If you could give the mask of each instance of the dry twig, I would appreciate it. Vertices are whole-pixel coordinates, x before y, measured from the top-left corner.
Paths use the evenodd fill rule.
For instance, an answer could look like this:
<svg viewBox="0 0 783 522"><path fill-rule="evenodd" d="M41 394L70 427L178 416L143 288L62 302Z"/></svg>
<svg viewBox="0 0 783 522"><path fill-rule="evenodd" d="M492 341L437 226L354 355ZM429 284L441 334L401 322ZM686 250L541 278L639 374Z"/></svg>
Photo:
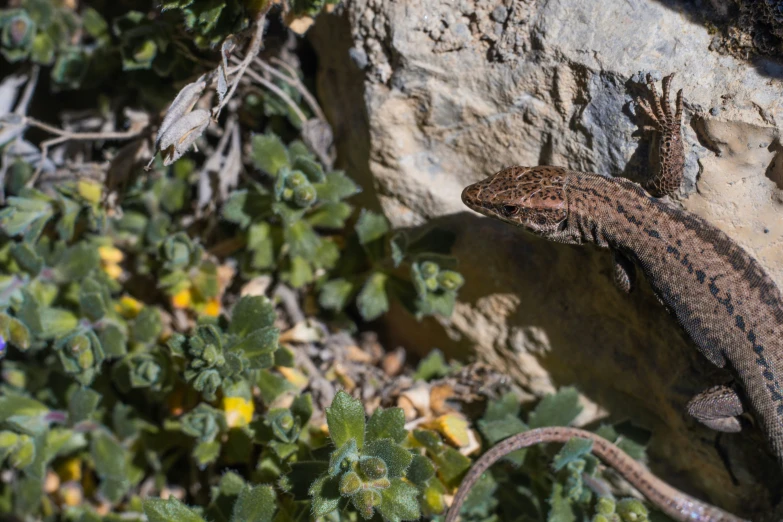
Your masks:
<svg viewBox="0 0 783 522"><path fill-rule="evenodd" d="M266 23L266 15L271 7L271 1L267 6L259 12L255 22L255 30L243 60L238 65L236 69L236 75L228 92L221 102L213 111L213 119L217 119L221 111L232 97L238 86L240 81L255 57L257 56L260 51L263 41L263 35Z"/></svg>
<svg viewBox="0 0 783 522"><path fill-rule="evenodd" d="M301 94L317 118L321 120L326 121L325 115L315 98L301 82L296 75L296 71L283 61L276 58L271 58L275 63L284 64L286 69L291 76L282 73L278 70L268 64L260 58L256 58L255 62L265 70L274 76L292 85Z"/></svg>
<svg viewBox="0 0 783 522"><path fill-rule="evenodd" d="M40 145L41 151L41 158L38 166L33 175L27 183L27 187L32 187L40 176L44 163L48 156L49 148L68 141L116 140L122 140L132 138L141 134L147 127L132 127L126 131L112 132L73 132L55 127L28 116L22 116L20 122L22 125L35 127L55 135L58 137L43 141Z"/></svg>

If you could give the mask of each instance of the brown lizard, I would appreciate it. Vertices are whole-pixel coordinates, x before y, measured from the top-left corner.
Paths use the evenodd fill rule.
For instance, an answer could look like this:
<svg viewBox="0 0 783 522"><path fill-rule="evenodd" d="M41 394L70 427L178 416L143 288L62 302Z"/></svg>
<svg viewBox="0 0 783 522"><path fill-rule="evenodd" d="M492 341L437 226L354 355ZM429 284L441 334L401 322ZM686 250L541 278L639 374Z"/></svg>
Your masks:
<svg viewBox="0 0 783 522"><path fill-rule="evenodd" d="M738 417L747 407L760 423L775 457L783 464L783 303L781 292L755 259L724 233L701 218L653 196L630 180L548 166L507 168L486 179L464 188L462 202L477 212L523 228L545 239L572 244L592 243L613 251L615 278L621 288L630 290L634 277L634 266L640 267L660 301L666 306L706 358L716 365L733 369L744 389L744 397L728 386L715 386L690 401L687 412L709 427L723 431L740 431ZM677 94L676 111L672 113L668 98L671 75L663 79L663 95L660 99L649 76L651 103L642 100L639 105L655 124L652 128L660 133L658 174L650 190L657 195L668 195L679 187L684 167L684 153L681 135L682 91ZM645 472L639 480L653 486L650 499L666 512L667 506L687 505L694 501ZM739 520L726 514L711 516L706 505L702 503L703 515L685 510L669 514L680 520L702 521ZM633 473L624 459L611 462L621 474ZM459 506L455 502L447 520L454 520ZM535 441L559 440L543 437ZM468 474L473 482L478 477Z"/></svg>

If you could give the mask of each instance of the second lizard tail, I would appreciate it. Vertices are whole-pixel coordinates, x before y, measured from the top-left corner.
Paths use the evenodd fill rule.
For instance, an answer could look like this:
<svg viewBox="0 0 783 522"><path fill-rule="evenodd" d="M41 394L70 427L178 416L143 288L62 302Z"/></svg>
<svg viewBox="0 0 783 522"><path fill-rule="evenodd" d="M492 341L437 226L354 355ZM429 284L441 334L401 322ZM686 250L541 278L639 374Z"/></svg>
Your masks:
<svg viewBox="0 0 783 522"><path fill-rule="evenodd" d="M700 501L672 487L658 478L612 443L593 433L576 428L564 427L546 427L523 432L508 438L488 450L474 465L463 480L446 517L445 522L456 522L462 504L475 483L493 463L516 450L541 443L554 442L564 443L573 438L589 439L593 442L592 453L615 470L660 510L675 520L685 522L749 522L716 507Z"/></svg>

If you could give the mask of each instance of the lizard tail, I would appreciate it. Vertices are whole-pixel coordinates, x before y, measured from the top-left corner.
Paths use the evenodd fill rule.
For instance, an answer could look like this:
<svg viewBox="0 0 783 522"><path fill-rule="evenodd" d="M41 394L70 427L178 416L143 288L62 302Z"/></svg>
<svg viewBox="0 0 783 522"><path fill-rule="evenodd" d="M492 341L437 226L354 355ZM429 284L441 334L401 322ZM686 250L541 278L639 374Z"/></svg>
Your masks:
<svg viewBox="0 0 783 522"><path fill-rule="evenodd" d="M564 443L573 438L590 439L593 443L592 453L614 469L647 498L655 506L675 520L683 522L749 522L711 505L702 502L676 489L659 479L612 443L593 433L581 429L565 427L548 427L534 429L509 437L488 450L474 465L461 484L454 498L444 522L456 522L462 504L475 483L486 470L495 462L513 451L540 443L555 442Z"/></svg>

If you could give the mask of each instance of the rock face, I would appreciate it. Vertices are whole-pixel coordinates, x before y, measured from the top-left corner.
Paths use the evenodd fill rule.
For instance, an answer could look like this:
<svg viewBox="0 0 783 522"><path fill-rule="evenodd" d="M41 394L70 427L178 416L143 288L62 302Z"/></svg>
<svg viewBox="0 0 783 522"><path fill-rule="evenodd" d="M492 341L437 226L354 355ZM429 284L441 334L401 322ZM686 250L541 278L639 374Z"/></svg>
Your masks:
<svg viewBox="0 0 783 522"><path fill-rule="evenodd" d="M684 406L693 394L730 376L706 362L658 303L645 282L629 297L613 287L609 252L549 243L468 212L459 199L462 187L510 165L551 164L644 182L650 174L650 137L638 131L646 121L635 116L633 98L645 92L643 78L648 71L658 78L675 71L674 87L684 89L685 109L683 125L687 151L686 182L676 203L717 225L755 256L779 284L783 286L783 159L778 159L783 108L783 68L770 61L747 62L709 51L712 38L696 12L684 12L678 1L630 0L351 0L342 14L320 19L313 34L322 69L318 89L333 122L344 167L354 172L395 227L417 227L433 221L459 234L454 253L468 282L451 321L416 323L401 313L390 316L389 329L408 345L426 350L435 344L454 355L471 353L504 371L532 395L542 395L562 385L576 385L594 406L589 422L608 414L610 421L627 418L653 432L649 450L651 469L673 484L736 513L752 517L780 501L781 477L756 428L746 428L742 435L717 435L686 416Z"/></svg>

